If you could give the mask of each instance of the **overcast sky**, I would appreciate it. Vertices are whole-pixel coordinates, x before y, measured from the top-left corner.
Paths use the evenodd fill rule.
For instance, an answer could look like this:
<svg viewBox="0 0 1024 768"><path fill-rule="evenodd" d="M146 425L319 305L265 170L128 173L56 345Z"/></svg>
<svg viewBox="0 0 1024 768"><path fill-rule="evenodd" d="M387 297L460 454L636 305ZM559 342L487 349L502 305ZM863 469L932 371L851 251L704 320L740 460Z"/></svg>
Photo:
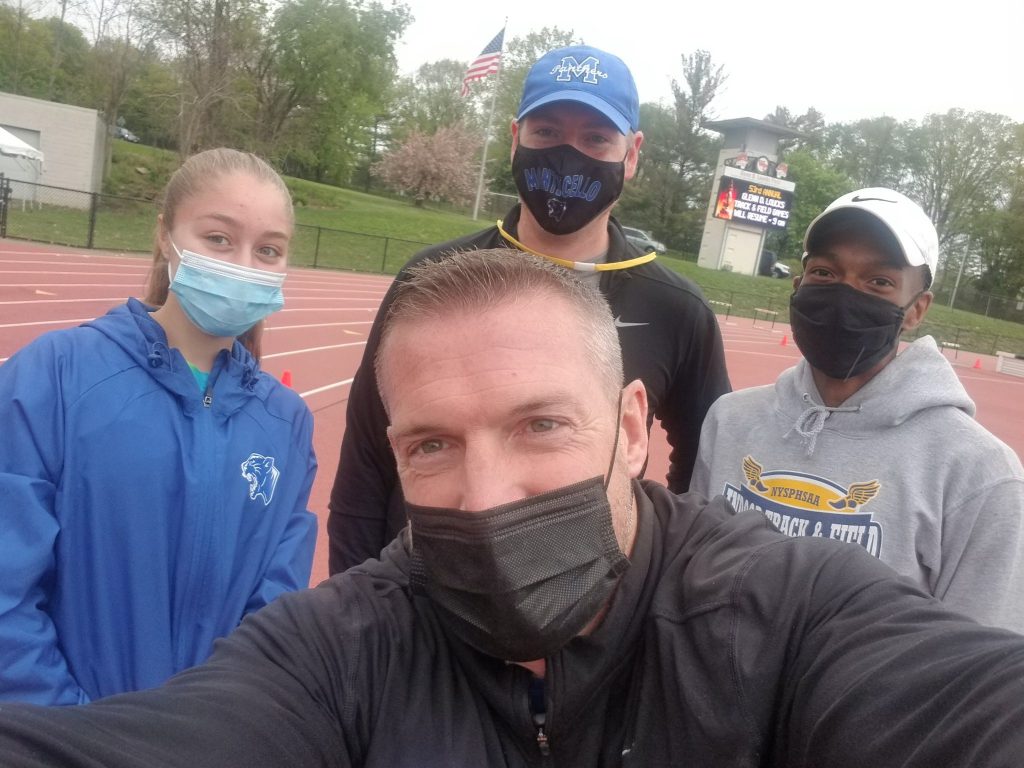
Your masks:
<svg viewBox="0 0 1024 768"><path fill-rule="evenodd" d="M937 0L860 0L856 3L825 0L736 0L688 3L659 0L517 0L506 5L462 0L405 0L415 18L397 47L401 73L412 74L420 64L444 58L471 61L508 19L506 40L551 26L574 31L583 41L619 55L632 69L642 102L670 100L672 79L681 79L680 55L704 48L716 64L723 64L729 79L712 107L716 118L762 117L781 104L797 115L813 105L831 123L885 115L914 120L955 107L1000 113L1024 123L1024 0L994 0L948 3Z"/></svg>

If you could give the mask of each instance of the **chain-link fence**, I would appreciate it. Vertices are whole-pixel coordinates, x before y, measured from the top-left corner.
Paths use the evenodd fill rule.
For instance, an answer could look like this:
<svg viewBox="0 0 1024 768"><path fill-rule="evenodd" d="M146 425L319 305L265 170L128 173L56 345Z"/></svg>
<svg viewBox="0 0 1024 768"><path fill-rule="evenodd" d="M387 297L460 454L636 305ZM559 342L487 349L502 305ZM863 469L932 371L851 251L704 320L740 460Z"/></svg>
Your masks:
<svg viewBox="0 0 1024 768"><path fill-rule="evenodd" d="M90 223L93 219L92 211L96 203L94 195L80 191L9 179L10 195L9 205L6 214L6 236L65 245L91 247L92 235Z"/></svg>
<svg viewBox="0 0 1024 768"><path fill-rule="evenodd" d="M10 195L5 209L6 225L3 236L70 246L120 251L148 251L152 248L157 207L155 201L81 191L7 179ZM291 251L291 263L304 266L324 267L396 274L409 258L428 243L347 231L298 223Z"/></svg>
<svg viewBox="0 0 1024 768"><path fill-rule="evenodd" d="M289 255L290 263L305 266L324 267L390 274L396 274L413 254L425 247L428 243L372 235L303 224L297 224Z"/></svg>
<svg viewBox="0 0 1024 768"><path fill-rule="evenodd" d="M952 289L946 288L935 290L935 303L948 306L952 303L956 309L989 317L1020 323L1024 323L1024 295L1013 297L1002 296L978 291L973 286L961 284L956 290L955 299L952 295Z"/></svg>

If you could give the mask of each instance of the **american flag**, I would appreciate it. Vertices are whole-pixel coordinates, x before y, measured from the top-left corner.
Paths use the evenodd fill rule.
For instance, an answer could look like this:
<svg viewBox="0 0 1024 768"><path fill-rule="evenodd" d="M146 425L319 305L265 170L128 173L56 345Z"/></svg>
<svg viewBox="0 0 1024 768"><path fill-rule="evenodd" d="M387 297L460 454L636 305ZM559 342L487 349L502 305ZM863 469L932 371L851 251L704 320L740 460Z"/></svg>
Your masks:
<svg viewBox="0 0 1024 768"><path fill-rule="evenodd" d="M461 92L463 98L471 93L469 85L471 81L481 79L491 74L497 74L502 53L504 31L504 27L484 48L476 58L469 66L464 77Z"/></svg>

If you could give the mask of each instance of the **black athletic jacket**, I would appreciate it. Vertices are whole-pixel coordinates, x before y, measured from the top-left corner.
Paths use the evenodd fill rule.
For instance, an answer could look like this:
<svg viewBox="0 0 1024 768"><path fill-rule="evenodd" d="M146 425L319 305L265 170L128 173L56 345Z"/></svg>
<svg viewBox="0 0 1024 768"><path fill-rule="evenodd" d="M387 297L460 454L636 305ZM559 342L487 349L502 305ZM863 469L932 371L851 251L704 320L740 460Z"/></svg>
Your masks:
<svg viewBox="0 0 1024 768"><path fill-rule="evenodd" d="M696 456L701 426L711 404L730 389L720 331L715 317L695 283L654 262L628 269L601 273L600 286L616 317L623 354L626 382L639 378L644 382L650 405L649 422L660 418L671 446L668 486L677 493L687 490ZM378 554L405 524L406 517L395 461L386 437L387 417L380 398L373 366L382 320L393 299L393 289L386 294L372 327L360 366L351 385L339 465L331 495L328 523L330 573L335 574ZM510 246L493 226L481 232L423 250L405 266L456 251ZM625 238L616 220L610 220L608 261L621 261L641 254ZM515 206L503 225L515 237L520 209Z"/></svg>
<svg viewBox="0 0 1024 768"><path fill-rule="evenodd" d="M721 497L707 505L699 496L675 496L647 481L636 485L639 522L635 551L606 616L591 636L575 639L548 661L543 739L531 713L529 672L478 653L445 634L427 598L409 592L406 536L395 540L383 555L305 592L286 595L252 616L217 646L210 662L178 675L161 689L119 696L73 709L0 706L0 763L6 768L179 766L183 768L524 768L528 766L658 768L663 766L799 768L1020 767L1024 748L1024 637L959 618L857 546L823 539L789 537L775 531L759 513L732 515Z"/></svg>

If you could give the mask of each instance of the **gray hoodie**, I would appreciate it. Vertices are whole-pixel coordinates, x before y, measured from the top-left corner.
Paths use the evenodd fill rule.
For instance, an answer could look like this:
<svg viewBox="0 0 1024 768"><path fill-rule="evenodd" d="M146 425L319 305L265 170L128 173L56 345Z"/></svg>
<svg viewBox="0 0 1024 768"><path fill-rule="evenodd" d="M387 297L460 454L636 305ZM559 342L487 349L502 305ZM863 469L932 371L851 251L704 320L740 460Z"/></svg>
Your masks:
<svg viewBox="0 0 1024 768"><path fill-rule="evenodd" d="M781 374L775 384L733 392L718 399L704 421L691 489L708 496L724 494L736 510L762 513L788 535L837 538L861 546L940 599L980 621L1024 632L1024 470L1013 451L974 420L975 406L931 337L918 339L840 407L824 407L805 360Z"/></svg>

